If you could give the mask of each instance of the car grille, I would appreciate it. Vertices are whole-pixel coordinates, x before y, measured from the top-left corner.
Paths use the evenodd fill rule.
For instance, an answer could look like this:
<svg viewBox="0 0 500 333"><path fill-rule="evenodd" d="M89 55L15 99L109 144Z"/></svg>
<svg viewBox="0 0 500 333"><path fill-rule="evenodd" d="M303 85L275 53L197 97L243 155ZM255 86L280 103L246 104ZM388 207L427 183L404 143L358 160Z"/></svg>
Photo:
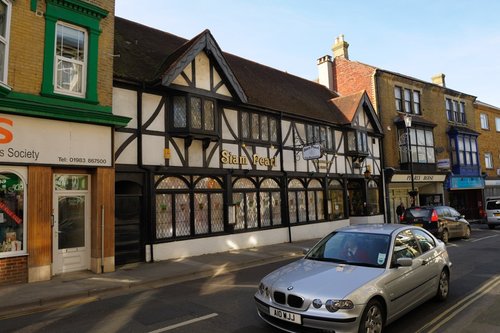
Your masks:
<svg viewBox="0 0 500 333"><path fill-rule="evenodd" d="M294 295L291 294L287 296L285 293L279 291L275 291L273 294L275 302L281 304L285 305L286 304L294 308L302 308L304 301L305 300L301 297Z"/></svg>

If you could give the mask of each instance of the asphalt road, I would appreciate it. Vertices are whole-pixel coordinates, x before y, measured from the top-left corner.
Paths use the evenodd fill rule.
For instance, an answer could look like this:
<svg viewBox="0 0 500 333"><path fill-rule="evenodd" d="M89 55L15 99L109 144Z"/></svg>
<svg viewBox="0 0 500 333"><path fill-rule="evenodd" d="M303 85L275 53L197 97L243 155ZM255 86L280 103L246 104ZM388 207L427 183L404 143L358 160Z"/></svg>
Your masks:
<svg viewBox="0 0 500 333"><path fill-rule="evenodd" d="M233 332L238 333L279 332L260 320L256 313L253 301L253 295L262 276L289 261L281 262L254 267L207 279L201 279L141 292L116 295L98 301L0 321L1 332L131 332L171 332L182 333L205 332ZM484 307L484 311L492 311L491 303L485 302L480 288L500 274L500 264L498 260L498 254L500 250L500 230L489 230L482 226L474 226L472 238L468 240L452 240L447 248L454 265L451 278L451 290L448 300L442 303L431 301L421 306L388 327L385 332L389 333L404 332L461 332L461 321L471 321L470 315L482 311L477 307ZM500 331L500 318L497 329ZM468 297L472 295L479 296L474 298Z"/></svg>

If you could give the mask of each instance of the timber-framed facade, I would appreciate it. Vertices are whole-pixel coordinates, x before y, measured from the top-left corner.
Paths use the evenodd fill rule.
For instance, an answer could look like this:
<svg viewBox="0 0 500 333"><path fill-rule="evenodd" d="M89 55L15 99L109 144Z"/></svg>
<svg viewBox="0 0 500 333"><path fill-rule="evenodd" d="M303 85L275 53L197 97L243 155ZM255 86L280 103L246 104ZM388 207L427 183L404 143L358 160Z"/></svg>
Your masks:
<svg viewBox="0 0 500 333"><path fill-rule="evenodd" d="M317 237L346 224L369 222L383 222L383 195L381 150L382 130L367 93L363 91L347 96L341 96L317 83L223 52L208 29L188 40L116 17L113 110L115 114L132 119L126 127L116 130L114 139L116 166L116 206L115 255L117 264L145 260L159 260Z"/></svg>

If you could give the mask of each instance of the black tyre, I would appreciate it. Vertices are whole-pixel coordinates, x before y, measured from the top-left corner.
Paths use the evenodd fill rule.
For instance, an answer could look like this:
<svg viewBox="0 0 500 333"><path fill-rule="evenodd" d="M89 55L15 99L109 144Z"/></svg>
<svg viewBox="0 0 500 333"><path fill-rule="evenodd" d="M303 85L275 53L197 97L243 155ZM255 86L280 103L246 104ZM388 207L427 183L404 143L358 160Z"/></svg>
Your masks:
<svg viewBox="0 0 500 333"><path fill-rule="evenodd" d="M471 230L470 226L467 226L465 230L463 238L465 239L469 239L471 236Z"/></svg>
<svg viewBox="0 0 500 333"><path fill-rule="evenodd" d="M368 303L362 315L358 332L361 333L381 333L383 329L384 323L384 315L383 308L380 302L376 300L372 300L368 302Z"/></svg>
<svg viewBox="0 0 500 333"><path fill-rule="evenodd" d="M436 299L440 301L443 301L447 299L449 292L449 273L447 269L443 269L441 273L439 278L438 287L436 295Z"/></svg>
<svg viewBox="0 0 500 333"><path fill-rule="evenodd" d="M449 233L447 229L444 229L442 233L442 234L441 238L444 243L448 243L449 241Z"/></svg>

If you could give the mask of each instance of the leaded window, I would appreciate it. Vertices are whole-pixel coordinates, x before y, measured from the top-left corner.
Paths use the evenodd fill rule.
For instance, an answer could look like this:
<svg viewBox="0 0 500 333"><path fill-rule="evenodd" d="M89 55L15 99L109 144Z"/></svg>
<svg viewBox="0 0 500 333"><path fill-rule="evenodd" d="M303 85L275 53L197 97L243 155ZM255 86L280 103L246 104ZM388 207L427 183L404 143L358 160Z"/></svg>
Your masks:
<svg viewBox="0 0 500 333"><path fill-rule="evenodd" d="M265 115L261 115L257 113L242 111L241 114L241 138L245 140L260 141L265 142L278 143L278 135L277 120L270 116Z"/></svg>
<svg viewBox="0 0 500 333"><path fill-rule="evenodd" d="M329 203L331 207L330 209L331 213L330 219L338 219L343 218L345 214L344 201L344 193L342 184L337 180L331 180L328 188L329 194Z"/></svg>
<svg viewBox="0 0 500 333"><path fill-rule="evenodd" d="M315 125L308 124L306 127L306 136L307 140L306 144L320 143L322 147L327 150L334 150L334 142L333 135L331 127Z"/></svg>
<svg viewBox="0 0 500 333"><path fill-rule="evenodd" d="M215 134L216 128L216 110L215 101L204 97L188 95L184 95L180 96L172 96L172 102L173 130L178 132L181 131L198 133L203 134Z"/></svg>
<svg viewBox="0 0 500 333"><path fill-rule="evenodd" d="M235 230L241 230L254 228L258 227L257 189L256 189L254 181L247 178L240 178L235 181L233 185L233 201L236 211L236 219Z"/></svg>
<svg viewBox="0 0 500 333"><path fill-rule="evenodd" d="M261 227L266 227L273 226L281 224L281 200L280 187L276 180L270 178L266 178L261 182L259 195L260 197L260 221Z"/></svg>
<svg viewBox="0 0 500 333"><path fill-rule="evenodd" d="M288 197L289 215L290 223L310 222L323 220L325 219L324 208L324 192L321 183L315 179L311 179L306 187L300 179L292 179L289 183Z"/></svg>

